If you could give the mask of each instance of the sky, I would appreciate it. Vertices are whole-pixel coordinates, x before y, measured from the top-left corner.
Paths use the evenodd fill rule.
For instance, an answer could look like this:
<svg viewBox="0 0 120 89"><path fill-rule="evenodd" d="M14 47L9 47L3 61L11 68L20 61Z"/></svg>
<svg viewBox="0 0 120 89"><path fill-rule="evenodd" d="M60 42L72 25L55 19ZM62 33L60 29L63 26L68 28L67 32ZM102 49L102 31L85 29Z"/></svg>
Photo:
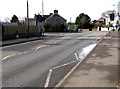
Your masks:
<svg viewBox="0 0 120 89"><path fill-rule="evenodd" d="M91 20L96 20L100 18L102 13L104 12L104 11L117 9L117 4L120 0L43 0L44 2L44 14L47 15L50 13L54 13L53 12L55 9L58 10L59 15L60 15L66 19L68 23L69 21L70 23L70 18L71 16L71 21L74 22L75 22L76 17L79 16L80 13L84 13L90 16ZM0 8L0 21L5 21L5 17L6 18L12 19L11 18L14 14L18 16L18 18L22 18L27 16L27 5L26 7L27 3L26 4L27 0L0 0L1 3ZM28 0L29 4L29 16L30 18L34 18L34 14L37 14L42 12L42 0Z"/></svg>

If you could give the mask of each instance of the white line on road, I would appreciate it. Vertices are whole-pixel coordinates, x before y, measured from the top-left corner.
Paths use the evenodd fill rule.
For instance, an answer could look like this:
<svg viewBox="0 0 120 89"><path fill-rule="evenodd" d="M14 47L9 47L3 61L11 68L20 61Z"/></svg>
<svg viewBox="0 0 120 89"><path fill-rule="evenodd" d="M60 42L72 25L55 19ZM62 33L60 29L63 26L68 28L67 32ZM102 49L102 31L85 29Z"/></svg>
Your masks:
<svg viewBox="0 0 120 89"><path fill-rule="evenodd" d="M45 83L44 87L47 88L49 86L50 80L52 73L53 69L50 69Z"/></svg>
<svg viewBox="0 0 120 89"><path fill-rule="evenodd" d="M35 50L35 51L39 50L39 49L50 45L40 45L42 46L38 46Z"/></svg>
<svg viewBox="0 0 120 89"><path fill-rule="evenodd" d="M82 61L79 61L68 73L68 74L63 77L58 84L56 84L55 88L52 89L57 89L59 86L60 88L60 86L67 78L79 65Z"/></svg>
<svg viewBox="0 0 120 89"><path fill-rule="evenodd" d="M74 53L77 61L78 59L79 61L78 55L77 57L77 53Z"/></svg>
<svg viewBox="0 0 120 89"><path fill-rule="evenodd" d="M22 53L11 54L3 58L2 61L8 58L18 55L28 53L26 52L20 52Z"/></svg>
<svg viewBox="0 0 120 89"><path fill-rule="evenodd" d="M9 55L5 57L1 60L4 60L12 56L13 55Z"/></svg>
<svg viewBox="0 0 120 89"><path fill-rule="evenodd" d="M46 41L45 44L57 44L55 43L62 41L60 40L48 40L50 41Z"/></svg>
<svg viewBox="0 0 120 89"><path fill-rule="evenodd" d="M28 53L29 52L24 51L26 52L15 53L17 54L12 54L8 55L1 60L4 60L17 55ZM42 45L38 47L34 50L36 51L39 50L39 49L50 45Z"/></svg>
<svg viewBox="0 0 120 89"><path fill-rule="evenodd" d="M55 69L66 66L75 62L77 61L71 61L73 62L66 63L59 66L53 67L53 69Z"/></svg>
<svg viewBox="0 0 120 89"><path fill-rule="evenodd" d="M1 60L4 60L11 57L18 55L28 53L26 52L19 52L21 53L12 54L8 55ZM50 45L40 45L42 46L37 46L39 47L35 48L35 51L39 50L39 49ZM53 42L51 43L56 43L62 40L56 40L58 41L53 40L49 40L51 41L48 41L48 43L51 42L49 43ZM22 44L26 44L31 42L27 42L26 43L22 43ZM8 46L6 47L16 46L14 45L10 45L12 46ZM16 45L20 45L21 44L16 44ZM5 48L5 47L4 46L4 48Z"/></svg>
<svg viewBox="0 0 120 89"><path fill-rule="evenodd" d="M77 61L71 61L73 62L63 64L63 65L58 66L54 67L51 69L50 69L45 83L44 88L50 87L49 86L50 80L52 73L52 71L61 67L66 66L75 62Z"/></svg>

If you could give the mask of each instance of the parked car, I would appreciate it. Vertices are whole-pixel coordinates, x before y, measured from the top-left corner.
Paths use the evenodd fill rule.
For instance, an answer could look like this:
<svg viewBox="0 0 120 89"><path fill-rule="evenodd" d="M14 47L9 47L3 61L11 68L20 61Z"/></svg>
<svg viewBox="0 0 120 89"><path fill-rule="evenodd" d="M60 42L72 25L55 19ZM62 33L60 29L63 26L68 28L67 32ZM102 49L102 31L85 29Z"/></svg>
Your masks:
<svg viewBox="0 0 120 89"><path fill-rule="evenodd" d="M82 29L78 29L78 32L82 32Z"/></svg>

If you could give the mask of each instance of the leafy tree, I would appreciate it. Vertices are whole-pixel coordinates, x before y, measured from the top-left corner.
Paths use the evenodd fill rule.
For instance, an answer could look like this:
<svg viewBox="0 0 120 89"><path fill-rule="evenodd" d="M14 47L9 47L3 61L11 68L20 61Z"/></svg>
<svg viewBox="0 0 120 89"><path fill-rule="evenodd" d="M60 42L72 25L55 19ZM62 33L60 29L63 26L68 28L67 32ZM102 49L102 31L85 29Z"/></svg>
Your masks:
<svg viewBox="0 0 120 89"><path fill-rule="evenodd" d="M70 29L73 30L75 30L79 27L76 25L71 25Z"/></svg>
<svg viewBox="0 0 120 89"><path fill-rule="evenodd" d="M18 17L15 15L14 14L11 20L11 22L15 22L19 23Z"/></svg>
<svg viewBox="0 0 120 89"><path fill-rule="evenodd" d="M77 27L82 29L85 28L89 28L91 24L91 18L86 14L82 13L77 17L76 18L76 24L79 26Z"/></svg>

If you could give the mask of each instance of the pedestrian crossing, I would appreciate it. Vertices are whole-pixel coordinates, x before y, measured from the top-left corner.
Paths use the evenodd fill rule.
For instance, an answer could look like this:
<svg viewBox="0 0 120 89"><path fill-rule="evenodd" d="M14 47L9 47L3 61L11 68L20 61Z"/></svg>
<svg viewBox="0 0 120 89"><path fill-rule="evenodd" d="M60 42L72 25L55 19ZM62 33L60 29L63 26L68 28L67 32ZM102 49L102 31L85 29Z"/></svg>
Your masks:
<svg viewBox="0 0 120 89"><path fill-rule="evenodd" d="M67 37L61 38L59 39L64 40L77 39L77 40L84 39L101 39L103 37L101 36L82 36L80 37Z"/></svg>
<svg viewBox="0 0 120 89"><path fill-rule="evenodd" d="M62 40L49 40L44 43L46 44L55 44L60 41Z"/></svg>
<svg viewBox="0 0 120 89"><path fill-rule="evenodd" d="M100 33L96 32L98 33L93 33L83 36L77 37L73 36L75 37L68 37L70 36L59 38L62 40L77 39L77 40L84 39L102 39L102 37L103 37L107 34L102 32Z"/></svg>
<svg viewBox="0 0 120 89"><path fill-rule="evenodd" d="M84 39L101 39L103 37L78 37L77 39L79 40Z"/></svg>
<svg viewBox="0 0 120 89"><path fill-rule="evenodd" d="M86 35L87 36L103 36L107 33L94 33Z"/></svg>

